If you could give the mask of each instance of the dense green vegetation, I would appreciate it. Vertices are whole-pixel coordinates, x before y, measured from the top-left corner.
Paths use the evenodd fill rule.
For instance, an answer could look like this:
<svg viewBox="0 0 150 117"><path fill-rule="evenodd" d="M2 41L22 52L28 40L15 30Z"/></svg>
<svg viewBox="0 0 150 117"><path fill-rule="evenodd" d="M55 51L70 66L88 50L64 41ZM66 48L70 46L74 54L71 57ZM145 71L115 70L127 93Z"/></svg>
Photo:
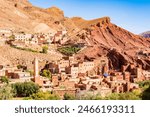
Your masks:
<svg viewBox="0 0 150 117"><path fill-rule="evenodd" d="M134 90L133 92L119 93L113 93L105 97L103 97L100 95L99 94L95 95L91 95L87 94L88 95L81 96L75 99L84 100L140 100L141 98L141 91L139 90Z"/></svg>
<svg viewBox="0 0 150 117"><path fill-rule="evenodd" d="M150 86L145 90L143 91L142 96L142 100L150 100Z"/></svg>
<svg viewBox="0 0 150 117"><path fill-rule="evenodd" d="M16 83L12 85L12 87L15 93L16 93L16 97L28 97L35 93L37 93L39 90L39 86L33 82L25 82L23 83Z"/></svg>
<svg viewBox="0 0 150 117"><path fill-rule="evenodd" d="M3 84L4 84L0 89L0 100L4 100L13 99L13 97L17 97L16 98L20 97L24 97L24 99L29 100L59 100L60 98L60 97L52 92L43 92L39 90L39 86L33 82L16 83L12 85L9 85L9 79L6 77L1 77L0 79ZM141 89L137 89L132 91L133 92L119 93L113 93L105 97L101 97L103 96L96 94L98 95L90 95L86 94L83 96L77 97L70 95L66 93L63 98L65 100L150 100L150 81L143 81L138 83ZM49 73L47 74L48 71L42 72L46 75L44 76L51 76Z"/></svg>
<svg viewBox="0 0 150 117"><path fill-rule="evenodd" d="M147 89L150 85L150 80L146 80L144 81L138 82L140 88L144 89L142 90Z"/></svg>
<svg viewBox="0 0 150 117"><path fill-rule="evenodd" d="M4 83L9 84L9 80L8 77L4 76L3 75L0 79L1 82Z"/></svg>
<svg viewBox="0 0 150 117"><path fill-rule="evenodd" d="M47 92L49 91L45 92L39 91L39 92L31 95L30 97L24 99L27 100L59 100L60 99L59 96L56 95L51 92Z"/></svg>
<svg viewBox="0 0 150 117"><path fill-rule="evenodd" d="M64 99L65 100L75 100L76 99L75 96L70 95L66 93L65 92Z"/></svg>
<svg viewBox="0 0 150 117"><path fill-rule="evenodd" d="M14 94L13 90L11 86L7 84L7 85L2 86L0 89L0 100L8 100L13 98Z"/></svg>
<svg viewBox="0 0 150 117"><path fill-rule="evenodd" d="M41 53L38 51L34 50L30 48L25 48L19 47L12 45L10 46L16 49L27 51L37 53Z"/></svg>
<svg viewBox="0 0 150 117"><path fill-rule="evenodd" d="M41 53L47 54L48 52L48 46L43 46L42 48L42 52Z"/></svg>
<svg viewBox="0 0 150 117"><path fill-rule="evenodd" d="M70 56L78 52L81 48L74 46L67 46L59 48L58 47L58 51L65 55Z"/></svg>
<svg viewBox="0 0 150 117"><path fill-rule="evenodd" d="M42 49L42 51L32 50L34 49L28 48L18 47L14 45L10 44L10 46L16 49L27 51L35 53L42 53L47 54L48 52L48 47L47 46L43 46Z"/></svg>
<svg viewBox="0 0 150 117"><path fill-rule="evenodd" d="M41 72L41 76L45 77L51 80L52 75L50 71L48 70L44 70Z"/></svg>
<svg viewBox="0 0 150 117"><path fill-rule="evenodd" d="M148 80L146 81L138 82L138 83L140 87L141 89L142 87L143 92L142 93L142 97L141 95L142 100L150 100L150 80Z"/></svg>

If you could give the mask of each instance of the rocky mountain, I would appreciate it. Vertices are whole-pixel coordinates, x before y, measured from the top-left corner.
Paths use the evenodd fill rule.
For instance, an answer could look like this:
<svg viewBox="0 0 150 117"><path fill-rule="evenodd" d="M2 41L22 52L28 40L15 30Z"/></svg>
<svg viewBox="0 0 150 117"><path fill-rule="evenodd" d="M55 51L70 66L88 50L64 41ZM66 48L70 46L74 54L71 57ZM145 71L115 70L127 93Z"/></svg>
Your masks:
<svg viewBox="0 0 150 117"><path fill-rule="evenodd" d="M150 40L134 34L112 23L110 17L105 17L97 19L91 20L85 20L79 17L68 18L64 16L64 12L57 7L53 7L45 9L39 8L34 6L27 1L29 0L0 0L0 28L10 28L16 31L33 32L46 32L60 30L64 29L68 31L68 37L69 41L65 44L83 43L87 46L75 56L79 59L82 59L86 57L91 58L96 58L100 56L104 55L108 56L110 63L110 68L120 69L122 65L128 65L129 63L133 63L136 65L141 65L145 69L150 69Z"/></svg>
<svg viewBox="0 0 150 117"><path fill-rule="evenodd" d="M72 21L68 18L64 17L64 12L56 7L53 7L46 9L39 8L34 6L27 1L29 0L0 0L0 28L10 28L13 30L17 31L32 32L47 32L53 30L59 30L64 29L69 30L69 31L77 28Z"/></svg>
<svg viewBox="0 0 150 117"><path fill-rule="evenodd" d="M74 43L79 41L80 42L84 42L89 46L78 54L77 57L80 58L88 57L89 58L95 58L104 55L108 56L108 57L110 61L110 68L120 69L122 65L126 65L126 67L129 63L133 63L136 65L142 65L143 69L150 69L150 40L134 34L111 23L110 19L109 17L105 17L103 18L87 21L82 20L84 19L78 18L73 18L73 20L77 26L79 25L82 30L81 32L76 35L76 39L75 37L71 39L73 44ZM73 40L77 39L76 40L76 41Z"/></svg>
<svg viewBox="0 0 150 117"><path fill-rule="evenodd" d="M145 32L141 34L140 35L146 38L150 38L150 31L146 31L148 32Z"/></svg>

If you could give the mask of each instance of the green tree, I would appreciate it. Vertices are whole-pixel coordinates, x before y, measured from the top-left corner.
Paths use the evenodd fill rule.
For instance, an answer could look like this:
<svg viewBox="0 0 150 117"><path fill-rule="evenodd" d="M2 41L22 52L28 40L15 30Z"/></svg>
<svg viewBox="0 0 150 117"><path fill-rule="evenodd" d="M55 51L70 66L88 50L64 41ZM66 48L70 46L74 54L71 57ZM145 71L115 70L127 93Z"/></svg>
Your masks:
<svg viewBox="0 0 150 117"><path fill-rule="evenodd" d="M145 90L143 91L142 96L142 100L150 100L150 86Z"/></svg>
<svg viewBox="0 0 150 117"><path fill-rule="evenodd" d="M142 81L138 82L138 83L140 87L140 88L147 89L150 85L150 80L144 80L146 81Z"/></svg>
<svg viewBox="0 0 150 117"><path fill-rule="evenodd" d="M13 90L11 86L7 84L7 85L2 86L0 89L0 100L8 100L13 98L14 94Z"/></svg>
<svg viewBox="0 0 150 117"><path fill-rule="evenodd" d="M66 46L64 47L58 48L58 51L65 55L70 56L78 52L80 49L79 47L71 46Z"/></svg>
<svg viewBox="0 0 150 117"><path fill-rule="evenodd" d="M136 94L132 92L127 92L125 93L113 93L108 96L107 96L103 99L108 100L140 100L140 97L138 93L138 95L134 95Z"/></svg>
<svg viewBox="0 0 150 117"><path fill-rule="evenodd" d="M15 92L17 97L28 97L33 94L38 92L39 90L39 86L33 82L26 82L22 83L16 83L12 85L12 86L14 90L14 92Z"/></svg>
<svg viewBox="0 0 150 117"><path fill-rule="evenodd" d="M0 79L1 82L4 83L9 84L9 80L8 77L4 76L3 75Z"/></svg>
<svg viewBox="0 0 150 117"><path fill-rule="evenodd" d="M119 94L119 100L140 100L140 97L136 95L132 92L126 92L128 93L123 93Z"/></svg>
<svg viewBox="0 0 150 117"><path fill-rule="evenodd" d="M50 79L51 80L52 75L50 71L48 70L43 70L41 74L42 76Z"/></svg>
<svg viewBox="0 0 150 117"><path fill-rule="evenodd" d="M48 47L47 46L43 46L42 49L42 53L43 53L47 54L48 50Z"/></svg>
<svg viewBox="0 0 150 117"><path fill-rule="evenodd" d="M64 100L75 100L76 99L75 96L65 93L64 96Z"/></svg>
<svg viewBox="0 0 150 117"><path fill-rule="evenodd" d="M48 92L44 92L40 91L41 92L36 93L32 95L31 95L29 99L38 100L59 100L60 99L59 96L56 95L52 93L47 91Z"/></svg>
<svg viewBox="0 0 150 117"><path fill-rule="evenodd" d="M113 93L109 95L104 98L106 100L119 100L119 94L117 93Z"/></svg>

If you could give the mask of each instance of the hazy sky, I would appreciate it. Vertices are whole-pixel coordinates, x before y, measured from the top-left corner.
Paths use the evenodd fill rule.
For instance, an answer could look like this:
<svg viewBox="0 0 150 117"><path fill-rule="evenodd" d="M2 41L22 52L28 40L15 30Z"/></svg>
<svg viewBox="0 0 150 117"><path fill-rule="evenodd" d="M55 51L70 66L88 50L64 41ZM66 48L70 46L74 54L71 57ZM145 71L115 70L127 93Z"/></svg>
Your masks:
<svg viewBox="0 0 150 117"><path fill-rule="evenodd" d="M52 6L56 6L63 10L65 14L65 16L69 17L78 16L83 17L83 18L88 20L89 19L99 18L101 17L108 16L111 18L111 22L128 30L134 33L138 34L142 32L149 31L150 29L150 0L29 0L32 4L40 7L47 8Z"/></svg>

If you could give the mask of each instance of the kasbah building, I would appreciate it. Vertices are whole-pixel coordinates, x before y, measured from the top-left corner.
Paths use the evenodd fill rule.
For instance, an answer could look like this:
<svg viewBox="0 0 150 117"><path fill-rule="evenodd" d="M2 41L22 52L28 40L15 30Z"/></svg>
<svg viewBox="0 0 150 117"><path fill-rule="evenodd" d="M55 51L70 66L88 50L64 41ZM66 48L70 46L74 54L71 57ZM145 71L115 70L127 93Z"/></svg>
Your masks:
<svg viewBox="0 0 150 117"><path fill-rule="evenodd" d="M39 85L43 91L48 91L46 90L52 91L56 94L63 98L64 95L67 94L80 97L85 95L88 94L95 95L100 94L101 96L105 96L115 92L117 93L121 93L131 91L139 88L138 84L136 84L136 82L150 79L150 72L144 70L143 71L141 66L136 66L133 64L129 64L126 66L122 66L122 67L121 71L109 70L109 62L107 57L103 56L93 60L86 60L80 61L76 60L74 56L70 56L72 57L62 57L62 59L56 62L52 62L48 63L44 69L49 70L52 74L52 76L51 80L47 80L49 79L39 76L38 59L39 58L35 58L34 63L34 79L33 81Z"/></svg>

